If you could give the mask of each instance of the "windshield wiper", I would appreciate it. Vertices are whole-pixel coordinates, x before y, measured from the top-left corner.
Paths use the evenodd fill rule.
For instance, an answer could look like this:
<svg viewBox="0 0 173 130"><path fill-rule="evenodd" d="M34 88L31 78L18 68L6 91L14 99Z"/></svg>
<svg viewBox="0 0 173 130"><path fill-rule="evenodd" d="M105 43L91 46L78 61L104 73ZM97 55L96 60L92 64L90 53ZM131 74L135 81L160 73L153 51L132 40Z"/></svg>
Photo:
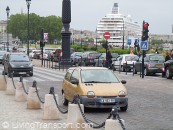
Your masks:
<svg viewBox="0 0 173 130"><path fill-rule="evenodd" d="M110 83L112 82L108 82L98 81L87 81L83 83Z"/></svg>

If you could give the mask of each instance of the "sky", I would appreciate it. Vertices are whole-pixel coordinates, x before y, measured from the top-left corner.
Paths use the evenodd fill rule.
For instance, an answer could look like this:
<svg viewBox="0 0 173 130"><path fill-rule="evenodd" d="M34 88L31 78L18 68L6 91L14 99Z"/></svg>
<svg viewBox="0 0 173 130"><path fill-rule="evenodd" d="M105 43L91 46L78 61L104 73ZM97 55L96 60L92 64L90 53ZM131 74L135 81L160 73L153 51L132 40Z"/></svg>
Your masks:
<svg viewBox="0 0 173 130"><path fill-rule="evenodd" d="M127 15L131 15L133 21L137 22L142 25L143 20L149 23L149 33L152 34L172 34L173 14L172 16L173 9L172 4L173 6L173 0L144 0L146 1L140 0L71 0L71 20L70 27L75 29L82 30L88 30L95 31L96 29L97 23L107 14L111 13L112 8L114 3L118 3L120 9L120 13L123 14ZM31 0L30 11L30 13L34 13L41 16L49 16L51 15L62 16L62 0ZM10 15L14 15L21 12L23 9L23 13L27 13L27 11L26 0L0 0L0 20L5 20L7 19L6 8L8 5L10 9Z"/></svg>

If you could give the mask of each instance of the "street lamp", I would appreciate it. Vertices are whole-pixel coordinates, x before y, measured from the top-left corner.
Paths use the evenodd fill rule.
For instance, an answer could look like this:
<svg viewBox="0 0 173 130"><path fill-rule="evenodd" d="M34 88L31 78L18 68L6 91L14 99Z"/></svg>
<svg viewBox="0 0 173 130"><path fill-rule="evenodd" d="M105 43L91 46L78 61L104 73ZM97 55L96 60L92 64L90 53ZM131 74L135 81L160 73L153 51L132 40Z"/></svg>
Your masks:
<svg viewBox="0 0 173 130"><path fill-rule="evenodd" d="M27 7L28 11L28 30L27 43L27 54L29 57L29 10L31 2L31 0L26 0Z"/></svg>
<svg viewBox="0 0 173 130"><path fill-rule="evenodd" d="M7 48L7 52L9 52L9 44L8 31L8 21L10 9L8 5L6 9L7 17L7 32L6 30L7 34L7 43L6 44Z"/></svg>

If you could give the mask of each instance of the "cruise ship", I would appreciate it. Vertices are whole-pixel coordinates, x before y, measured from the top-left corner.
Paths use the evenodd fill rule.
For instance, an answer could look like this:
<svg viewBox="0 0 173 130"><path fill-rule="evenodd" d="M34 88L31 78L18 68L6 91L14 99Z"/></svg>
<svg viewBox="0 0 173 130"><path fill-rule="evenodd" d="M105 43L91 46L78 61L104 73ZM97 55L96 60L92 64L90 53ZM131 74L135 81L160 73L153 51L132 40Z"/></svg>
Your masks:
<svg viewBox="0 0 173 130"><path fill-rule="evenodd" d="M122 47L124 44L124 47L131 45L129 46L133 47L134 45L135 38L136 39L140 39L142 31L142 23L141 25L136 22L133 21L130 15L124 15L120 13L119 14L119 10L118 3L114 3L112 10L112 13L108 14L100 20L96 28L97 40L99 44L99 40L103 40L104 39L103 34L107 31L111 34L110 39L108 39L109 46L110 45L114 47Z"/></svg>

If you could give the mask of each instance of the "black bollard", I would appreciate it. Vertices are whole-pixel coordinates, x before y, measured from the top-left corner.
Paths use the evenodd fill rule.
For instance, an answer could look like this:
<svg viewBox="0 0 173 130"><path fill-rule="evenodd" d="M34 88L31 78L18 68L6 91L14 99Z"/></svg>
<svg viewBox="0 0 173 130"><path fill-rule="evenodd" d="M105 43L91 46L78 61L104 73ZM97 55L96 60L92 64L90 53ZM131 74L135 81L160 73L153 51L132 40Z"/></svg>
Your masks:
<svg viewBox="0 0 173 130"><path fill-rule="evenodd" d="M54 87L50 87L50 91L49 94L54 94Z"/></svg>
<svg viewBox="0 0 173 130"><path fill-rule="evenodd" d="M23 81L23 77L21 76L20 75L19 82L22 82Z"/></svg>
<svg viewBox="0 0 173 130"><path fill-rule="evenodd" d="M35 88L37 84L37 83L34 79L32 87L34 87Z"/></svg>
<svg viewBox="0 0 173 130"><path fill-rule="evenodd" d="M117 119L118 111L117 107L115 105L112 109L111 113L113 117L113 119Z"/></svg>

